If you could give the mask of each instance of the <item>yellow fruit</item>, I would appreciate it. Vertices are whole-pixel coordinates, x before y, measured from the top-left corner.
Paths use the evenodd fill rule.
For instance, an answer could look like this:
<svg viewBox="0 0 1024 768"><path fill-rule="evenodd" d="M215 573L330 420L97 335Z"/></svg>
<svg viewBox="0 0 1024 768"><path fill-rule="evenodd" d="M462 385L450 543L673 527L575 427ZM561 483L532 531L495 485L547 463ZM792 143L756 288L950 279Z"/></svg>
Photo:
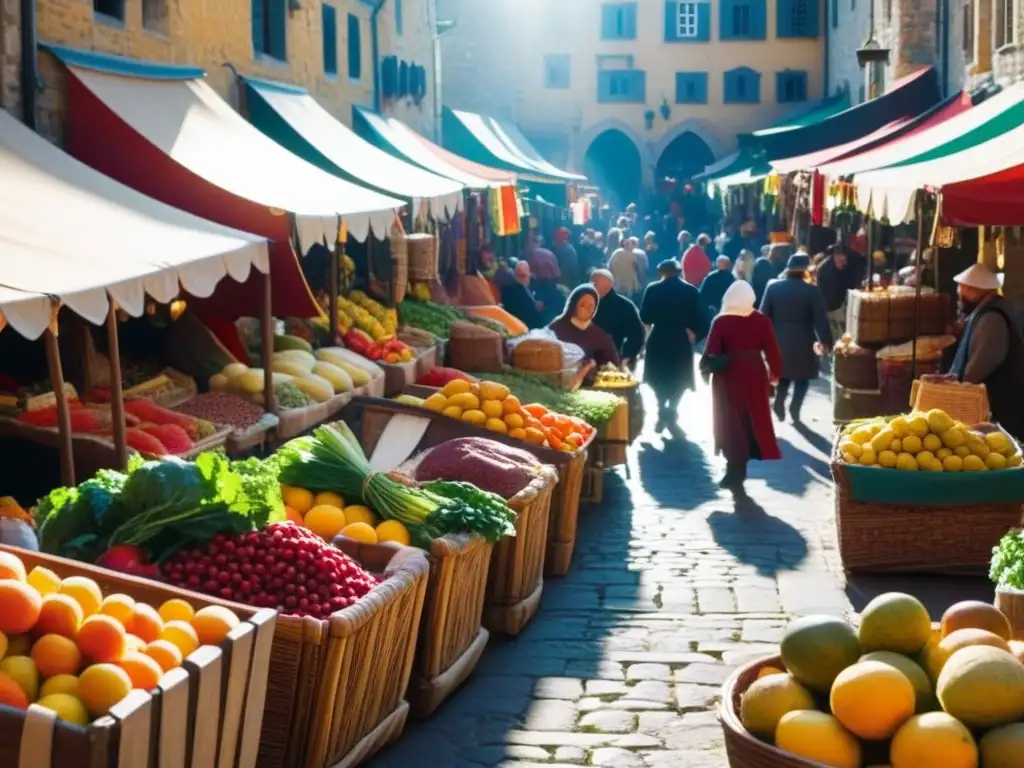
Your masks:
<svg viewBox="0 0 1024 768"><path fill-rule="evenodd" d="M0 660L6 655L9 646L9 642L7 636L2 632L0 632Z"/></svg>
<svg viewBox="0 0 1024 768"><path fill-rule="evenodd" d="M511 428L508 432L508 436L515 439L522 440L526 440L527 436L526 430L521 428Z"/></svg>
<svg viewBox="0 0 1024 768"><path fill-rule="evenodd" d="M42 566L36 566L28 574L26 578L28 584L34 588L44 597L51 594L58 592L61 582L60 578L52 571Z"/></svg>
<svg viewBox="0 0 1024 768"><path fill-rule="evenodd" d="M424 408L437 412L442 412L444 408L448 406L448 398L441 392L432 394L424 400L423 405Z"/></svg>
<svg viewBox="0 0 1024 768"><path fill-rule="evenodd" d="M918 471L918 465L913 455L909 453L904 452L897 455L897 469L901 471Z"/></svg>
<svg viewBox="0 0 1024 768"><path fill-rule="evenodd" d="M314 497L312 493L305 489L288 486L282 486L282 497L284 504L296 510L300 515L304 515L312 509Z"/></svg>
<svg viewBox="0 0 1024 768"><path fill-rule="evenodd" d="M986 471L987 469L984 461L978 455L971 454L963 459L963 471L972 472Z"/></svg>
<svg viewBox="0 0 1024 768"><path fill-rule="evenodd" d="M374 544L378 543L378 537L373 527L369 524L365 522L350 522L341 530L341 535L360 542Z"/></svg>
<svg viewBox="0 0 1024 768"><path fill-rule="evenodd" d="M505 415L503 420L509 429L521 429L524 425L524 419L519 413L510 413Z"/></svg>
<svg viewBox="0 0 1024 768"><path fill-rule="evenodd" d="M78 647L74 641L61 635L49 634L38 639L33 646L31 652L31 658L43 679L59 675L76 675L81 667L81 654Z"/></svg>
<svg viewBox="0 0 1024 768"><path fill-rule="evenodd" d="M26 579L26 570L20 558L12 553L4 552L0 552L0 579L12 579L24 582Z"/></svg>
<svg viewBox="0 0 1024 768"><path fill-rule="evenodd" d="M935 455L930 451L926 450L922 450L917 453L915 457L920 467L923 467L926 463L936 461Z"/></svg>
<svg viewBox="0 0 1024 768"><path fill-rule="evenodd" d="M0 672L0 705L21 709L27 709L31 701L21 686L13 679L5 673Z"/></svg>
<svg viewBox="0 0 1024 768"><path fill-rule="evenodd" d="M897 463L897 455L893 452L889 450L882 450L877 456L877 462L880 466L888 468L895 468Z"/></svg>
<svg viewBox="0 0 1024 768"><path fill-rule="evenodd" d="M786 674L784 671L774 667L766 666L761 668L758 674L758 679L769 676L773 675Z"/></svg>
<svg viewBox="0 0 1024 768"><path fill-rule="evenodd" d="M874 449L870 446L864 446L859 461L860 464L866 466L872 466L876 464L876 454Z"/></svg>
<svg viewBox="0 0 1024 768"><path fill-rule="evenodd" d="M966 439L963 431L955 426L944 431L939 435L942 443L947 447L954 450L964 445Z"/></svg>
<svg viewBox="0 0 1024 768"><path fill-rule="evenodd" d="M932 409L925 414L926 421L929 428L933 433L940 434L954 426L954 421L950 416L940 409Z"/></svg>
<svg viewBox="0 0 1024 768"><path fill-rule="evenodd" d="M89 667L79 676L78 697L85 705L91 717L96 718L106 714L110 709L132 691L132 682L127 673L115 664L101 663Z"/></svg>
<svg viewBox="0 0 1024 768"><path fill-rule="evenodd" d="M239 625L240 621L236 614L226 607L213 605L198 610L192 621L192 625L198 637L200 644L205 645L219 645L235 627Z"/></svg>
<svg viewBox="0 0 1024 768"><path fill-rule="evenodd" d="M910 680L901 672L892 666L876 661L865 661L856 663L839 674L833 684L830 695L830 708L833 714L846 728L859 737L869 740L882 740L890 738L906 720L913 716L915 708L915 692Z"/></svg>
<svg viewBox="0 0 1024 768"><path fill-rule="evenodd" d="M318 535L330 542L345 526L347 521L341 508L334 506L322 505L311 508L304 518L304 525Z"/></svg>
<svg viewBox="0 0 1024 768"><path fill-rule="evenodd" d="M928 434L922 441L923 448L928 451L936 454L943 446L941 439L935 434Z"/></svg>
<svg viewBox="0 0 1024 768"><path fill-rule="evenodd" d="M825 693L831 689L833 681L841 671L857 661L862 652L855 630L847 623L836 617L823 615L810 615L794 620L787 626L780 644L780 654L784 665L797 681L814 691Z"/></svg>
<svg viewBox="0 0 1024 768"><path fill-rule="evenodd" d="M890 450L894 453L898 454L903 452L902 443L902 439L896 439L891 443Z"/></svg>
<svg viewBox="0 0 1024 768"><path fill-rule="evenodd" d="M777 674L757 679L743 694L740 707L740 716L743 726L751 733L761 739L770 741L774 736L777 725L782 716L792 711L814 709L814 700L810 692L790 676Z"/></svg>
<svg viewBox="0 0 1024 768"><path fill-rule="evenodd" d="M842 453L842 459L844 463L849 464L857 464L857 458L852 455L848 453Z"/></svg>
<svg viewBox="0 0 1024 768"><path fill-rule="evenodd" d="M961 444L953 449L954 450L954 454L961 458L965 458L971 455L970 449L965 445Z"/></svg>
<svg viewBox="0 0 1024 768"><path fill-rule="evenodd" d="M869 444L874 449L876 453L886 449L890 446L893 440L897 438L896 432L889 428L884 428L875 435L871 440Z"/></svg>
<svg viewBox="0 0 1024 768"><path fill-rule="evenodd" d="M935 453L937 459L943 461L950 456L954 454L949 448L945 447L940 447Z"/></svg>
<svg viewBox="0 0 1024 768"><path fill-rule="evenodd" d="M491 400L502 401L511 394L509 388L502 384L489 381L480 381L480 396L486 400Z"/></svg>
<svg viewBox="0 0 1024 768"><path fill-rule="evenodd" d="M943 638L961 629L976 629L988 631L1009 642L1013 635L1010 623L1006 616L992 604L974 600L965 600L954 604L947 609L941 618L940 627L940 632Z"/></svg>
<svg viewBox="0 0 1024 768"><path fill-rule="evenodd" d="M103 599L102 593L97 583L88 577L72 576L63 580L58 593L69 596L79 603L86 618L98 612Z"/></svg>
<svg viewBox="0 0 1024 768"><path fill-rule="evenodd" d="M485 424L485 429L502 434L507 434L507 427L504 421L499 418L488 418Z"/></svg>
<svg viewBox="0 0 1024 768"><path fill-rule="evenodd" d="M158 663L161 668L165 672L181 666L183 659L180 649L176 645L165 640L157 640L148 644L143 650L144 653Z"/></svg>
<svg viewBox="0 0 1024 768"><path fill-rule="evenodd" d="M1024 665L1008 650L987 646L973 646L959 649L951 655L943 667L936 684L936 693L944 710L972 729L989 728L1020 720L1024 715Z"/></svg>
<svg viewBox="0 0 1024 768"><path fill-rule="evenodd" d="M954 454L945 457L942 461L944 471L951 472L959 472L963 470L963 459L960 457Z"/></svg>
<svg viewBox="0 0 1024 768"><path fill-rule="evenodd" d="M466 392L449 397L449 405L457 405L465 411L474 410L479 410L480 406L480 401L478 397L470 392Z"/></svg>
<svg viewBox="0 0 1024 768"><path fill-rule="evenodd" d="M1016 768L1021 765L1021 759L1024 754L1024 723L1013 723L989 731L980 739L979 746L981 764L987 768Z"/></svg>
<svg viewBox="0 0 1024 768"><path fill-rule="evenodd" d="M982 437L974 433L968 433L967 436L966 444L972 454L982 459L986 459L991 452L988 446Z"/></svg>
<svg viewBox="0 0 1024 768"><path fill-rule="evenodd" d="M905 417L899 415L890 421L889 426L896 434L900 439L910 434L910 428Z"/></svg>
<svg viewBox="0 0 1024 768"><path fill-rule="evenodd" d="M85 705L75 696L65 693L55 693L40 698L36 705L52 711L61 719L79 726L88 725L89 715Z"/></svg>
<svg viewBox="0 0 1024 768"><path fill-rule="evenodd" d="M868 425L870 429L873 436L876 435L888 426L884 421L877 421Z"/></svg>
<svg viewBox="0 0 1024 768"><path fill-rule="evenodd" d="M130 627L126 627L130 633L146 643L150 643L160 638L165 624L155 609L146 603L137 603Z"/></svg>
<svg viewBox="0 0 1024 768"><path fill-rule="evenodd" d="M854 430L850 435L850 440L861 445L868 443L873 436L872 430L868 427L862 426Z"/></svg>
<svg viewBox="0 0 1024 768"><path fill-rule="evenodd" d="M502 402L498 400L484 400L481 405L480 411L481 409L489 419L494 418L501 419L503 415L503 409Z"/></svg>
<svg viewBox="0 0 1024 768"><path fill-rule="evenodd" d="M1007 456L1013 453L1015 449L1012 443L1004 433L998 431L985 434L983 438L990 450Z"/></svg>
<svg viewBox="0 0 1024 768"><path fill-rule="evenodd" d="M892 740L890 748L890 760L892 768L978 768L978 749L969 730L955 718L943 712L931 712L910 718L897 732ZM989 768L987 760L984 765Z"/></svg>
<svg viewBox="0 0 1024 768"><path fill-rule="evenodd" d="M174 620L166 623L161 634L161 639L174 645L179 651L184 659L196 650L200 644L198 635L192 624L195 620L195 615L189 622Z"/></svg>
<svg viewBox="0 0 1024 768"><path fill-rule="evenodd" d="M126 633L123 625L115 619L109 616L97 614L87 618L83 623L76 637L76 641L80 650L84 656L94 662L116 662L124 654L126 643Z"/></svg>
<svg viewBox="0 0 1024 768"><path fill-rule="evenodd" d="M486 414L479 410L475 409L464 410L461 419L464 421L477 426L483 426L487 420Z"/></svg>
<svg viewBox="0 0 1024 768"><path fill-rule="evenodd" d="M940 472L944 471L943 463L933 455L929 455L926 459L921 459L921 454L919 454L917 458L920 469L932 472Z"/></svg>
<svg viewBox="0 0 1024 768"><path fill-rule="evenodd" d="M1020 453L1012 453L1007 459L1007 467L1020 467L1024 458Z"/></svg>
<svg viewBox="0 0 1024 768"><path fill-rule="evenodd" d="M521 408L521 402L515 395L509 395L502 401L503 407L503 412L506 414L520 414Z"/></svg>
<svg viewBox="0 0 1024 768"><path fill-rule="evenodd" d="M909 418L907 422L911 435L916 436L922 439L929 433L930 429L927 419L922 414L912 414Z"/></svg>
<svg viewBox="0 0 1024 768"><path fill-rule="evenodd" d="M173 598L164 602L157 611L163 622L178 621L190 622L195 612L192 606L187 602L179 598Z"/></svg>
<svg viewBox="0 0 1024 768"><path fill-rule="evenodd" d="M43 682L39 690L39 696L44 697L49 695L62 693L76 695L78 687L78 676L71 674L59 674L51 677Z"/></svg>
<svg viewBox="0 0 1024 768"><path fill-rule="evenodd" d="M29 656L9 656L0 661L0 671L7 675L18 683L29 699L33 701L37 698L40 682L40 674L35 662Z"/></svg>
<svg viewBox="0 0 1024 768"><path fill-rule="evenodd" d="M858 637L862 649L866 652L885 650L910 655L918 653L925 645L931 634L931 621L927 608L916 598L905 593L891 592L876 596L866 605L861 614Z"/></svg>
<svg viewBox="0 0 1024 768"><path fill-rule="evenodd" d="M850 455L856 459L858 459L862 451L862 445L850 439L840 441L839 449L842 453Z"/></svg>
<svg viewBox="0 0 1024 768"><path fill-rule="evenodd" d="M964 648L975 646L988 646L1011 652L1006 640L990 631L974 628L965 628L956 630L941 638L937 644L928 652L926 669L933 680L937 680L948 659L956 652Z"/></svg>
<svg viewBox="0 0 1024 768"><path fill-rule="evenodd" d="M902 446L903 452L913 455L915 455L922 450L923 446L921 438L913 434L912 434L902 439Z"/></svg>
<svg viewBox="0 0 1024 768"><path fill-rule="evenodd" d="M376 517L372 511L368 507L361 505L350 505L344 508L345 519L347 524L358 523L365 523L371 526L376 525Z"/></svg>
<svg viewBox="0 0 1024 768"><path fill-rule="evenodd" d="M861 768L862 762L861 746L857 740L835 717L821 712L809 710L797 710L786 714L781 718L775 733L775 746L781 750L835 768Z"/></svg>
<svg viewBox="0 0 1024 768"><path fill-rule="evenodd" d="M375 531L380 542L393 542L408 546L410 543L410 535L407 529L401 522L394 520L385 520L376 527Z"/></svg>
<svg viewBox="0 0 1024 768"><path fill-rule="evenodd" d="M889 651L875 651L861 657L860 662L872 661L886 664L898 670L910 681L915 693L915 712L921 713L938 709L938 705L934 695L931 681L923 668L913 660L902 654Z"/></svg>
<svg viewBox="0 0 1024 768"><path fill-rule="evenodd" d="M463 416L463 411L461 407L457 405L446 405L441 412L444 415L451 418L459 419Z"/></svg>
<svg viewBox="0 0 1024 768"><path fill-rule="evenodd" d="M332 506L343 509L345 505L344 499L339 494L328 491L321 491L314 496L313 507L324 505Z"/></svg>
<svg viewBox="0 0 1024 768"><path fill-rule="evenodd" d="M163 674L163 670L157 661L141 652L134 651L126 653L116 664L127 673L132 682L133 688L149 691L156 688Z"/></svg>
<svg viewBox="0 0 1024 768"><path fill-rule="evenodd" d="M471 382L461 379L454 379L445 384L440 393L447 398L460 394L470 392L471 386Z"/></svg>
<svg viewBox="0 0 1024 768"><path fill-rule="evenodd" d="M995 452L991 452L985 460L986 467L991 470L1001 470L1006 468L1007 461L1005 456Z"/></svg>
<svg viewBox="0 0 1024 768"><path fill-rule="evenodd" d="M135 600L128 595L120 594L111 594L104 598L99 609L99 614L109 616L115 619L125 627L131 623L134 614L135 604Z"/></svg>

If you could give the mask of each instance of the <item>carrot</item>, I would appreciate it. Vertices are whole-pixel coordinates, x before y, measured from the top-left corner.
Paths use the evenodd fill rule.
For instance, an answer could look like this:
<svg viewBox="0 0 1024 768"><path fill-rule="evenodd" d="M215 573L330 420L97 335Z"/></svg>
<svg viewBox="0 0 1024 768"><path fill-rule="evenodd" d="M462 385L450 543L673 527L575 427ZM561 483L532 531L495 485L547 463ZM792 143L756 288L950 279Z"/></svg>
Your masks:
<svg viewBox="0 0 1024 768"><path fill-rule="evenodd" d="M540 420L543 425L547 427L554 426L556 422L554 416L549 413L540 417Z"/></svg>
<svg viewBox="0 0 1024 768"><path fill-rule="evenodd" d="M562 430L555 426L548 426L545 433L549 436L549 440L552 435L559 440L559 443L565 439L565 435Z"/></svg>
<svg viewBox="0 0 1024 768"><path fill-rule="evenodd" d="M550 447L555 450L560 450L563 443L561 439L550 431L547 434L547 441Z"/></svg>
<svg viewBox="0 0 1024 768"><path fill-rule="evenodd" d="M530 403L532 404L523 405L522 409L530 415L538 419L548 413L548 409L544 406L538 403Z"/></svg>

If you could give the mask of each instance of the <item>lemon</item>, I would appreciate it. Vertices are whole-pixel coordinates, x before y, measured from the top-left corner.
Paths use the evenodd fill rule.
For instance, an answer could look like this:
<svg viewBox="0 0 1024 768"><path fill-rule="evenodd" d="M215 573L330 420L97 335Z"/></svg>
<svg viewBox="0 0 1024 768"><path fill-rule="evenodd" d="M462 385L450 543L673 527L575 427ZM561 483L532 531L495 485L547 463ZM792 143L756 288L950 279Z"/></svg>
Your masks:
<svg viewBox="0 0 1024 768"><path fill-rule="evenodd" d="M899 416L891 420L889 424L890 427L900 439L910 434L910 428L905 417Z"/></svg>
<svg viewBox="0 0 1024 768"><path fill-rule="evenodd" d="M888 426L884 421L878 421L872 423L868 425L872 433L872 435L876 435Z"/></svg>
<svg viewBox="0 0 1024 768"><path fill-rule="evenodd" d="M911 435L913 435L923 439L929 432L930 428L927 420L922 414L912 414L907 423L909 427Z"/></svg>
<svg viewBox="0 0 1024 768"><path fill-rule="evenodd" d="M927 463L935 460L935 456L931 451L925 450L920 450L916 455L916 459L919 465L923 467Z"/></svg>
<svg viewBox="0 0 1024 768"><path fill-rule="evenodd" d="M70 674L57 674L44 681L40 688L39 692L40 698L55 694L76 694L78 687L78 676Z"/></svg>
<svg viewBox="0 0 1024 768"><path fill-rule="evenodd" d="M953 449L954 450L954 454L961 458L965 458L971 455L970 449L965 445L961 444Z"/></svg>
<svg viewBox="0 0 1024 768"><path fill-rule="evenodd" d="M443 386L440 394L447 398L460 394L470 392L471 386L471 382L461 379L453 379Z"/></svg>
<svg viewBox="0 0 1024 768"><path fill-rule="evenodd" d="M304 516L314 505L314 496L310 491L300 488L282 485L281 490L282 498L285 505L296 510L299 514Z"/></svg>
<svg viewBox="0 0 1024 768"><path fill-rule="evenodd" d="M966 444L972 454L977 456L983 460L987 458L991 450L985 442L979 435L972 433L968 433L966 440Z"/></svg>
<svg viewBox="0 0 1024 768"><path fill-rule="evenodd" d="M466 422L479 426L486 424L487 416L481 411L477 409L466 409L462 414L461 419Z"/></svg>
<svg viewBox="0 0 1024 768"><path fill-rule="evenodd" d="M950 456L954 454L952 452L949 448L943 447L935 452L936 457L941 461Z"/></svg>
<svg viewBox="0 0 1024 768"><path fill-rule="evenodd" d="M446 416L457 419L462 418L463 410L459 405L447 405L442 409L441 413Z"/></svg>
<svg viewBox="0 0 1024 768"><path fill-rule="evenodd" d="M314 533L329 541L335 537L346 525L346 520L343 510L337 506L321 505L312 508L304 517L304 525Z"/></svg>
<svg viewBox="0 0 1024 768"><path fill-rule="evenodd" d="M59 718L76 725L83 726L87 725L89 720L88 712L84 704L76 697L67 693L54 693L41 698L35 703L39 706L53 711Z"/></svg>
<svg viewBox="0 0 1024 768"><path fill-rule="evenodd" d="M870 441L873 436L873 434L870 428L862 426L853 431L850 436L850 439L854 442L862 445Z"/></svg>
<svg viewBox="0 0 1024 768"><path fill-rule="evenodd" d="M943 431L939 436L945 446L951 449L956 449L964 444L966 440L963 431L955 427Z"/></svg>
<svg viewBox="0 0 1024 768"><path fill-rule="evenodd" d="M1007 458L1007 467L1016 467L1021 466L1022 462L1022 457L1020 453L1015 453Z"/></svg>
<svg viewBox="0 0 1024 768"><path fill-rule="evenodd" d="M1013 452L1014 447L1011 441L1001 432L992 432L985 435L984 439L990 450L1004 455L1008 455Z"/></svg>
<svg viewBox="0 0 1024 768"><path fill-rule="evenodd" d="M6 673L10 677L21 687L31 702L37 698L40 684L40 677L38 669L34 661L29 656L9 656L0 661L0 672Z"/></svg>
<svg viewBox="0 0 1024 768"><path fill-rule="evenodd" d="M930 452L935 453L943 447L943 444L940 438L935 434L929 434L923 439L922 443L924 449Z"/></svg>
<svg viewBox="0 0 1024 768"><path fill-rule="evenodd" d="M499 418L488 418L485 424L485 429L502 434L507 434L508 428L503 420Z"/></svg>
<svg viewBox="0 0 1024 768"><path fill-rule="evenodd" d="M914 434L912 434L902 439L902 446L903 452L913 455L915 455L922 450L923 446L921 438Z"/></svg>
<svg viewBox="0 0 1024 768"><path fill-rule="evenodd" d="M902 439L896 439L892 441L890 446L890 450L894 453L898 454L903 452Z"/></svg>
<svg viewBox="0 0 1024 768"><path fill-rule="evenodd" d="M502 418L503 414L503 406L500 400L485 400L481 405L480 410L482 410L489 419L497 418L498 419Z"/></svg>
<svg viewBox="0 0 1024 768"><path fill-rule="evenodd" d="M913 455L903 452L898 455L896 468L901 471L918 471L918 465L916 460Z"/></svg>
<svg viewBox="0 0 1024 768"><path fill-rule="evenodd" d="M1007 462L1006 457L999 453L992 451L985 460L985 463L988 468L992 470L1000 470L1006 468Z"/></svg>
<svg viewBox="0 0 1024 768"><path fill-rule="evenodd" d="M939 434L955 426L953 420L950 416L940 409L931 409L925 416L926 421L929 428L932 432Z"/></svg>
<svg viewBox="0 0 1024 768"><path fill-rule="evenodd" d="M344 508L345 504L343 498L336 493L328 491L318 492L314 498L313 506L327 505L340 508Z"/></svg>
<svg viewBox="0 0 1024 768"><path fill-rule="evenodd" d="M448 399L444 394L439 393L432 394L424 400L422 407L435 412L441 412L448 406Z"/></svg>
<svg viewBox="0 0 1024 768"><path fill-rule="evenodd" d="M361 505L348 505L343 510L345 516L346 524L361 522L372 526L376 524L376 517L372 511L368 507Z"/></svg>
<svg viewBox="0 0 1024 768"><path fill-rule="evenodd" d="M870 445L876 453L884 450L891 445L892 441L897 438L895 432L889 428L885 428L878 432L870 441Z"/></svg>
<svg viewBox="0 0 1024 768"><path fill-rule="evenodd" d="M401 522L394 520L386 520L376 527L375 532L379 542L393 542L408 546L411 540L409 532Z"/></svg>
<svg viewBox="0 0 1024 768"><path fill-rule="evenodd" d="M983 460L976 455L971 454L963 459L963 470L971 472L985 471L987 468Z"/></svg>
<svg viewBox="0 0 1024 768"><path fill-rule="evenodd" d="M862 445L852 440L844 440L839 444L839 449L842 453L850 455L856 459L860 457L862 450Z"/></svg>
<svg viewBox="0 0 1024 768"><path fill-rule="evenodd" d="M945 471L955 472L959 472L963 470L963 459L960 457L954 454L945 457L942 461L943 467Z"/></svg>
<svg viewBox="0 0 1024 768"><path fill-rule="evenodd" d="M897 464L897 454L890 450L882 450L877 456L877 461L880 466L887 468L895 468Z"/></svg>
<svg viewBox="0 0 1024 768"><path fill-rule="evenodd" d="M855 457L851 454L847 453L843 453L842 458L843 462L847 464L857 464L857 457Z"/></svg>
<svg viewBox="0 0 1024 768"><path fill-rule="evenodd" d="M365 543L378 543L378 537L374 528L370 525L364 522L356 522L347 524L339 534L351 539Z"/></svg>
<svg viewBox="0 0 1024 768"><path fill-rule="evenodd" d="M933 472L940 472L944 471L944 466L942 462L933 456L926 460L921 459L919 454L917 458L920 469Z"/></svg>

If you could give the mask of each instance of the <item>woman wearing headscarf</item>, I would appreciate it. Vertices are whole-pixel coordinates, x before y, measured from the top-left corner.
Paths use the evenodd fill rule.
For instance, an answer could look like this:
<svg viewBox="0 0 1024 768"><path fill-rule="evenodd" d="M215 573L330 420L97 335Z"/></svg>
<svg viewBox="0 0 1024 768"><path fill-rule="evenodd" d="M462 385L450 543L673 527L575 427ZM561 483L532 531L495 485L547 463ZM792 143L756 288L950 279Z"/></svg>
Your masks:
<svg viewBox="0 0 1024 768"><path fill-rule="evenodd" d="M561 283L571 289L582 282L582 275L579 258L576 250L570 241L571 233L567 227L560 227L555 231L554 238L553 252L557 261L561 275Z"/></svg>
<svg viewBox="0 0 1024 768"><path fill-rule="evenodd" d="M705 336L707 329L706 315L702 310L698 289L680 279L679 263L672 258L659 263L658 272L662 279L649 285L644 293L641 310L641 320L652 329L648 338L645 357L645 379L655 393L659 407L657 432L676 422L678 404L685 391L694 389L693 344Z"/></svg>
<svg viewBox="0 0 1024 768"><path fill-rule="evenodd" d="M743 250L740 253L733 267L733 275L736 280L742 280L749 283L752 281L755 258L753 253L749 250Z"/></svg>
<svg viewBox="0 0 1024 768"><path fill-rule="evenodd" d="M779 380L782 370L782 358L771 321L754 308L755 295L752 286L744 281L735 281L724 294L721 310L712 323L700 365L702 373L711 378L715 451L726 458L727 470L719 485L742 493L749 460L775 460L781 458L774 431L769 404L772 384Z"/></svg>
<svg viewBox="0 0 1024 768"><path fill-rule="evenodd" d="M584 380L593 379L594 370L609 363L618 367L621 363L620 357L611 336L593 322L599 303L599 294L592 284L586 283L575 288L569 295L562 314L549 324L549 328L560 341L573 344L581 348L586 356L584 365L579 374Z"/></svg>

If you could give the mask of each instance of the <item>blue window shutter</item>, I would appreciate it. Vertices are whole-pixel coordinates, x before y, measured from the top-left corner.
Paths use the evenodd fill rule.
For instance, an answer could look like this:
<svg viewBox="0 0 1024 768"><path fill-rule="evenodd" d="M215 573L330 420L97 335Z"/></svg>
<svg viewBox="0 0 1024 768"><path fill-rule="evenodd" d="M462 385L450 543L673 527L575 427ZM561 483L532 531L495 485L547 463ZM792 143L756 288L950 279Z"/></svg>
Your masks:
<svg viewBox="0 0 1024 768"><path fill-rule="evenodd" d="M637 38L637 5L634 3L624 5L622 11L624 18L623 38L632 40Z"/></svg>
<svg viewBox="0 0 1024 768"><path fill-rule="evenodd" d="M266 48L266 42L264 32L264 11L263 0L251 0L252 20L252 38L254 53L264 52Z"/></svg>
<svg viewBox="0 0 1024 768"><path fill-rule="evenodd" d="M399 67L398 60L396 56L391 55L384 58L381 64L382 80L381 86L383 95L385 99L396 98L398 90L398 73Z"/></svg>
<svg viewBox="0 0 1024 768"><path fill-rule="evenodd" d="M793 37L792 21L793 17L793 0L778 0L776 7L777 11L777 37Z"/></svg>
<svg viewBox="0 0 1024 768"><path fill-rule="evenodd" d="M410 93L409 70L409 63L402 60L399 66L398 87L398 97L407 97Z"/></svg>
<svg viewBox="0 0 1024 768"><path fill-rule="evenodd" d="M617 39L617 6L610 4L604 4L602 7L602 20L601 37L604 39Z"/></svg>
<svg viewBox="0 0 1024 768"><path fill-rule="evenodd" d="M676 76L676 104L707 104L707 99L708 78L707 73L695 72L678 72Z"/></svg>
<svg viewBox="0 0 1024 768"><path fill-rule="evenodd" d="M711 34L711 7L709 2L698 2L697 7L698 33L696 39L700 42L709 42Z"/></svg>
<svg viewBox="0 0 1024 768"><path fill-rule="evenodd" d="M401 36L403 33L404 22L403 15L403 4L402 0L394 0L394 14L396 34Z"/></svg>
<svg viewBox="0 0 1024 768"><path fill-rule="evenodd" d="M636 70L631 73L631 80L629 94L631 99L640 103L646 103L646 71L642 70Z"/></svg>
<svg viewBox="0 0 1024 768"><path fill-rule="evenodd" d="M735 39L733 25L733 8L738 0L720 0L719 7L719 38L722 40L730 40Z"/></svg>
<svg viewBox="0 0 1024 768"><path fill-rule="evenodd" d="M664 38L666 42L673 42L677 40L678 26L678 4L677 0L666 0L665 5L665 27Z"/></svg>
<svg viewBox="0 0 1024 768"><path fill-rule="evenodd" d="M805 27L802 36L815 38L819 36L819 32L820 22L819 18L820 14L820 8L822 0L804 0L806 7Z"/></svg>
<svg viewBox="0 0 1024 768"><path fill-rule="evenodd" d="M348 76L352 79L357 80L361 78L361 66L362 62L361 47L361 27L359 18L352 14L348 14L347 21L348 45Z"/></svg>
<svg viewBox="0 0 1024 768"><path fill-rule="evenodd" d="M831 6L830 4L829 14L831 18L831 27L834 29L838 28L838 0L831 0Z"/></svg>
<svg viewBox="0 0 1024 768"><path fill-rule="evenodd" d="M322 35L324 70L325 74L336 75L338 67L337 52L337 28L336 11L334 7L325 3L322 7Z"/></svg>
<svg viewBox="0 0 1024 768"><path fill-rule="evenodd" d="M272 56L281 60L286 60L286 0L271 0L269 4L269 28L270 36L268 53Z"/></svg>
<svg viewBox="0 0 1024 768"><path fill-rule="evenodd" d="M767 36L766 31L766 0L748 0L751 8L750 32L749 39L765 40Z"/></svg>

